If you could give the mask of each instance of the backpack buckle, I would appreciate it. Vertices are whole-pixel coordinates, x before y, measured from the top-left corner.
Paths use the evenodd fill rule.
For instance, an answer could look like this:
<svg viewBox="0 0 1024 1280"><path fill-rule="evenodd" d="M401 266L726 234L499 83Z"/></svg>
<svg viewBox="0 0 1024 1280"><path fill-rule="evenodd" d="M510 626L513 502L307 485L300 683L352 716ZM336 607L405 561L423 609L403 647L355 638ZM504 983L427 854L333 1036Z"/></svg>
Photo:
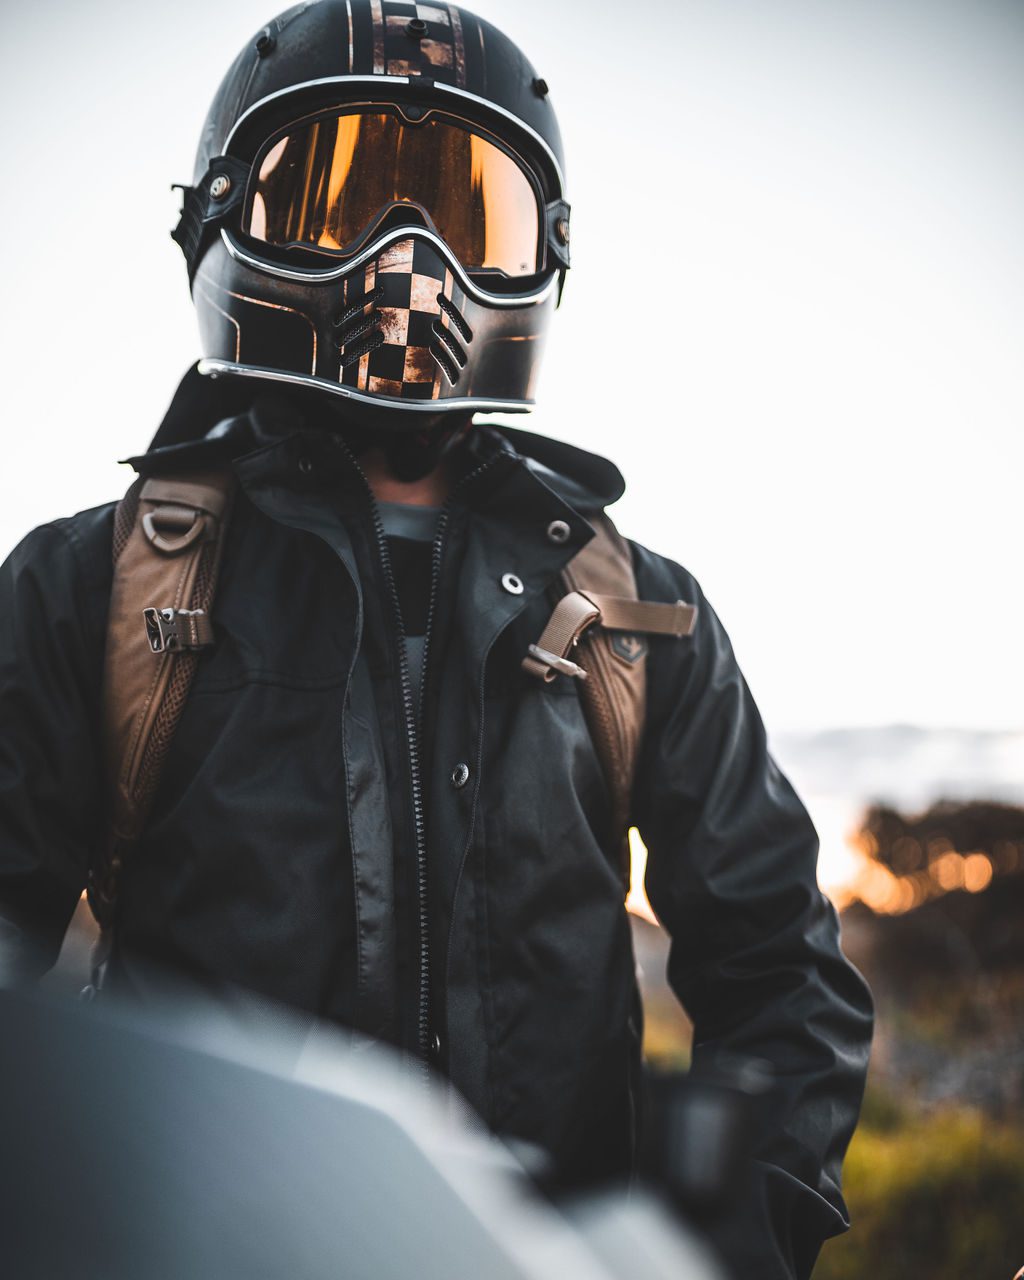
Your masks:
<svg viewBox="0 0 1024 1280"><path fill-rule="evenodd" d="M209 618L204 609L189 610L151 607L143 611L148 641L153 653L162 653L170 651L197 650L211 645L213 640Z"/></svg>

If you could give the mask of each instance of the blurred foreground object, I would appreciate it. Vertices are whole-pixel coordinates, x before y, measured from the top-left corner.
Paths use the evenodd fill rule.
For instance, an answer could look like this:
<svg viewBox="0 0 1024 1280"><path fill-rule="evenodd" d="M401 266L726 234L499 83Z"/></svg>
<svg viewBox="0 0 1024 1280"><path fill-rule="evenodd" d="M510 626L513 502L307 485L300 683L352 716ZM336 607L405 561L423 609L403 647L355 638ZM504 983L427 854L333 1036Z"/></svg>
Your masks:
<svg viewBox="0 0 1024 1280"><path fill-rule="evenodd" d="M657 1071L648 1074L643 1148L641 1154L641 1171L649 1185L661 1187L686 1218L705 1224L734 1205L745 1187L756 1135L762 1122L759 1110L770 1104L772 1084L771 1068L766 1063L720 1055L711 1063L704 1062L689 1073Z"/></svg>
<svg viewBox="0 0 1024 1280"><path fill-rule="evenodd" d="M1 1270L22 1280L89 1280L309 1277L523 1280L663 1280L722 1280L705 1253L653 1200L610 1193L573 1206L571 1220L538 1198L512 1156L453 1108L450 1094L425 1090L386 1053L323 1028L264 1013L242 1019L190 1005L140 1012L0 995Z"/></svg>

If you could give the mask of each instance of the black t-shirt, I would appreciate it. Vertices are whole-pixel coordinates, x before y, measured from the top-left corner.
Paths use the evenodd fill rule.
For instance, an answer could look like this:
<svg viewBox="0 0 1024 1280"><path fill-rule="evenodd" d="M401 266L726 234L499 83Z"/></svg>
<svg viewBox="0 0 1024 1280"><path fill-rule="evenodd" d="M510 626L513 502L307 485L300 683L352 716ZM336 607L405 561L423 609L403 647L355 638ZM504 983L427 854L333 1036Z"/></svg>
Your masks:
<svg viewBox="0 0 1024 1280"><path fill-rule="evenodd" d="M432 549L440 512L440 508L379 501L378 508L386 537L405 635L405 646L414 696L418 702L421 692L432 575Z"/></svg>

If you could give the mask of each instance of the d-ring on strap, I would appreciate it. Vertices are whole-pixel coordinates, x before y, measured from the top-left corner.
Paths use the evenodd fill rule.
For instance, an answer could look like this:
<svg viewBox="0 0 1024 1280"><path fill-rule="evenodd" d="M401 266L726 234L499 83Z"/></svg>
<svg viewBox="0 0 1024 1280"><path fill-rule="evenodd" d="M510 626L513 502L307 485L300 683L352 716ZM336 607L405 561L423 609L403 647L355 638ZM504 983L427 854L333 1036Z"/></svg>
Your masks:
<svg viewBox="0 0 1024 1280"><path fill-rule="evenodd" d="M157 550L169 555L176 555L204 536L207 529L207 517L200 511L167 505L144 513L142 517L143 530L151 545ZM181 536L175 540L167 539L159 530L158 525L182 530Z"/></svg>
<svg viewBox="0 0 1024 1280"><path fill-rule="evenodd" d="M612 630L684 637L692 634L696 618L696 607L680 601L673 604L644 601L572 590L559 601L537 644L531 646L521 666L528 673L549 683L560 673L585 678L587 672L568 659L568 655L586 630L594 624Z"/></svg>
<svg viewBox="0 0 1024 1280"><path fill-rule="evenodd" d="M217 522L223 514L227 499L224 490L204 477L192 478L154 477L145 481L140 492L141 515L143 531L151 546L165 555L176 556L198 541L212 539L216 534ZM160 530L172 530L180 536L167 538Z"/></svg>

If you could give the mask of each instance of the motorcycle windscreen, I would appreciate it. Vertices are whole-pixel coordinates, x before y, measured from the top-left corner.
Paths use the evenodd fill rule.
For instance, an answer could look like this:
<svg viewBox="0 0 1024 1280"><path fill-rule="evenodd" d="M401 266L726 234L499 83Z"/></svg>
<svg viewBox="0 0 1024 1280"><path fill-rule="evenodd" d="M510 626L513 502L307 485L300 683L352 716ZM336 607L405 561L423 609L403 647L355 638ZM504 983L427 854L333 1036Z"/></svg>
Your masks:
<svg viewBox="0 0 1024 1280"><path fill-rule="evenodd" d="M432 117L412 125L394 111L365 111L320 117L297 124L262 151L254 163L244 208L243 231L275 248L297 247L345 256L357 252L372 230L396 207L415 206L447 244L465 269L499 271L511 278L535 274L542 266L541 205L534 187L519 163L493 142L447 118Z"/></svg>

